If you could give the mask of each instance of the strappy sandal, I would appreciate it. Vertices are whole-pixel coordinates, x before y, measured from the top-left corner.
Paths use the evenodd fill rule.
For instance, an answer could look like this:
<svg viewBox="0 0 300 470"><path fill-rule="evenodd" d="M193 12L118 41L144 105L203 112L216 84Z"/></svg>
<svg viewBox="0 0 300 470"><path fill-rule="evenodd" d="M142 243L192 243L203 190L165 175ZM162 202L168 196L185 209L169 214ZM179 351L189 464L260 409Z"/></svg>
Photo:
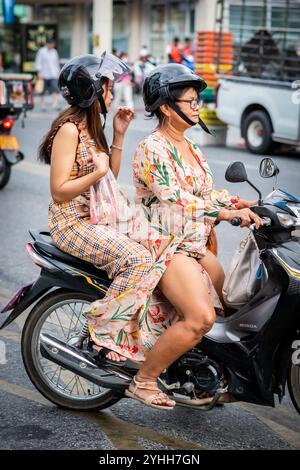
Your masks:
<svg viewBox="0 0 300 470"><path fill-rule="evenodd" d="M93 350L97 353L94 357L94 358L101 366L104 365L114 366L118 368L118 370L121 369L132 374L136 374L140 367L140 363L133 361L128 358L125 360L116 361L111 359L107 358L108 353L113 352L115 352L105 347L101 347L100 351L96 349Z"/></svg>
<svg viewBox="0 0 300 470"><path fill-rule="evenodd" d="M102 362L104 361L110 364L119 365L123 364L127 361L126 357L124 361L124 359L120 359L120 361L116 361L107 357L110 352L115 352L105 347L101 347L101 349L95 351L98 351L97 359ZM121 356L118 352L119 356Z"/></svg>
<svg viewBox="0 0 300 470"><path fill-rule="evenodd" d="M176 402L170 399L167 394L166 394L159 389L156 381L137 381L135 375L131 384L134 387L132 392L130 389L125 390L125 396L135 399L148 406L158 409L172 410L175 406ZM156 392L145 398L139 397L136 392L140 389ZM161 405L152 402L157 399L168 400L175 404L170 406L166 405Z"/></svg>

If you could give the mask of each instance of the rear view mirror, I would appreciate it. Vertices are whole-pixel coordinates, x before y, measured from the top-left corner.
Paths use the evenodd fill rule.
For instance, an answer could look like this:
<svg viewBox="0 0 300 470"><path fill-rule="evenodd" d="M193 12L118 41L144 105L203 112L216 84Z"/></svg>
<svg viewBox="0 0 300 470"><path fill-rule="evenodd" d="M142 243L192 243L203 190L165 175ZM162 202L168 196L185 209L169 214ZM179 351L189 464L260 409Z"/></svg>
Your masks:
<svg viewBox="0 0 300 470"><path fill-rule="evenodd" d="M275 176L279 173L279 169L275 163L271 158L265 158L261 161L259 171L260 172L260 176L264 178L269 178Z"/></svg>
<svg viewBox="0 0 300 470"><path fill-rule="evenodd" d="M225 178L228 182L235 183L244 182L248 180L247 172L243 163L238 161L230 164L227 169L225 174Z"/></svg>

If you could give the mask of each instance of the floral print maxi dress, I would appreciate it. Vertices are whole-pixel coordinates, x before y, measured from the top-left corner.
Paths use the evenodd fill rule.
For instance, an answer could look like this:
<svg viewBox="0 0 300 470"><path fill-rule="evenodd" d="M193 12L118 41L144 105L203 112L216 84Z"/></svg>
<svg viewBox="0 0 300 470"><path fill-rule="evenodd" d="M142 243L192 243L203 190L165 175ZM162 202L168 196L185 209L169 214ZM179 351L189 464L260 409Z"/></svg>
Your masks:
<svg viewBox="0 0 300 470"><path fill-rule="evenodd" d="M86 314L92 338L98 345L104 346L134 360L143 361L145 357L163 331L176 320L176 312L173 307L156 287L174 253L183 253L198 260L205 256L207 240L222 207L232 208L237 201L224 190L218 192L214 190L212 173L198 145L187 139L191 150L194 155L197 166L190 165L177 150L163 135L160 131L156 131L138 145L133 164L134 183L136 191L135 203L136 205L131 238L145 246L152 254L155 263L139 284L129 288L116 297L108 296L91 304ZM222 305L207 273L199 263L199 268L210 295L215 309L222 309Z"/></svg>

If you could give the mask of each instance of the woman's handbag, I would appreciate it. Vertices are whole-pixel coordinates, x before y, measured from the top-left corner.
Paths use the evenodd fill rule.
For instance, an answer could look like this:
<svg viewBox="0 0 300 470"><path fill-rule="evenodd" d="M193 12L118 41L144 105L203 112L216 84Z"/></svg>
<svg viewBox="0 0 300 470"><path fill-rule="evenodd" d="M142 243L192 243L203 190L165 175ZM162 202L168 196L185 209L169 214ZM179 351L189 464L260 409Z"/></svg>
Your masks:
<svg viewBox="0 0 300 470"><path fill-rule="evenodd" d="M109 170L107 174L90 187L90 211L91 223L97 225L108 225L115 228L122 233L129 233L132 226L133 213L129 201L125 195L121 190L111 170Z"/></svg>
<svg viewBox="0 0 300 470"><path fill-rule="evenodd" d="M241 240L240 245L236 251L233 258L229 269L226 274L222 292L225 304L229 307L237 309L248 303L257 291L266 275L266 272L263 264L259 257L259 251L253 235L251 231L246 237Z"/></svg>

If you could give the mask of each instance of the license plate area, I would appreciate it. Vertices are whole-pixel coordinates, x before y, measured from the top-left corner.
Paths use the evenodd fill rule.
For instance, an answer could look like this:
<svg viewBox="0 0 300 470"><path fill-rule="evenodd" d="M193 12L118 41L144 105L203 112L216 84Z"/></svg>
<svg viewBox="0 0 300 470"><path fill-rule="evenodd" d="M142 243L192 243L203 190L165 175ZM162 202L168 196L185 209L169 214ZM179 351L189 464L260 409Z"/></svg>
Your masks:
<svg viewBox="0 0 300 470"><path fill-rule="evenodd" d="M0 313L4 313L15 308L20 302L26 294L31 288L33 284L34 283L31 283L24 286L18 290L4 307L1 311Z"/></svg>
<svg viewBox="0 0 300 470"><path fill-rule="evenodd" d="M17 137L13 135L0 135L0 149L5 150L13 150L18 151L19 149L19 143Z"/></svg>

